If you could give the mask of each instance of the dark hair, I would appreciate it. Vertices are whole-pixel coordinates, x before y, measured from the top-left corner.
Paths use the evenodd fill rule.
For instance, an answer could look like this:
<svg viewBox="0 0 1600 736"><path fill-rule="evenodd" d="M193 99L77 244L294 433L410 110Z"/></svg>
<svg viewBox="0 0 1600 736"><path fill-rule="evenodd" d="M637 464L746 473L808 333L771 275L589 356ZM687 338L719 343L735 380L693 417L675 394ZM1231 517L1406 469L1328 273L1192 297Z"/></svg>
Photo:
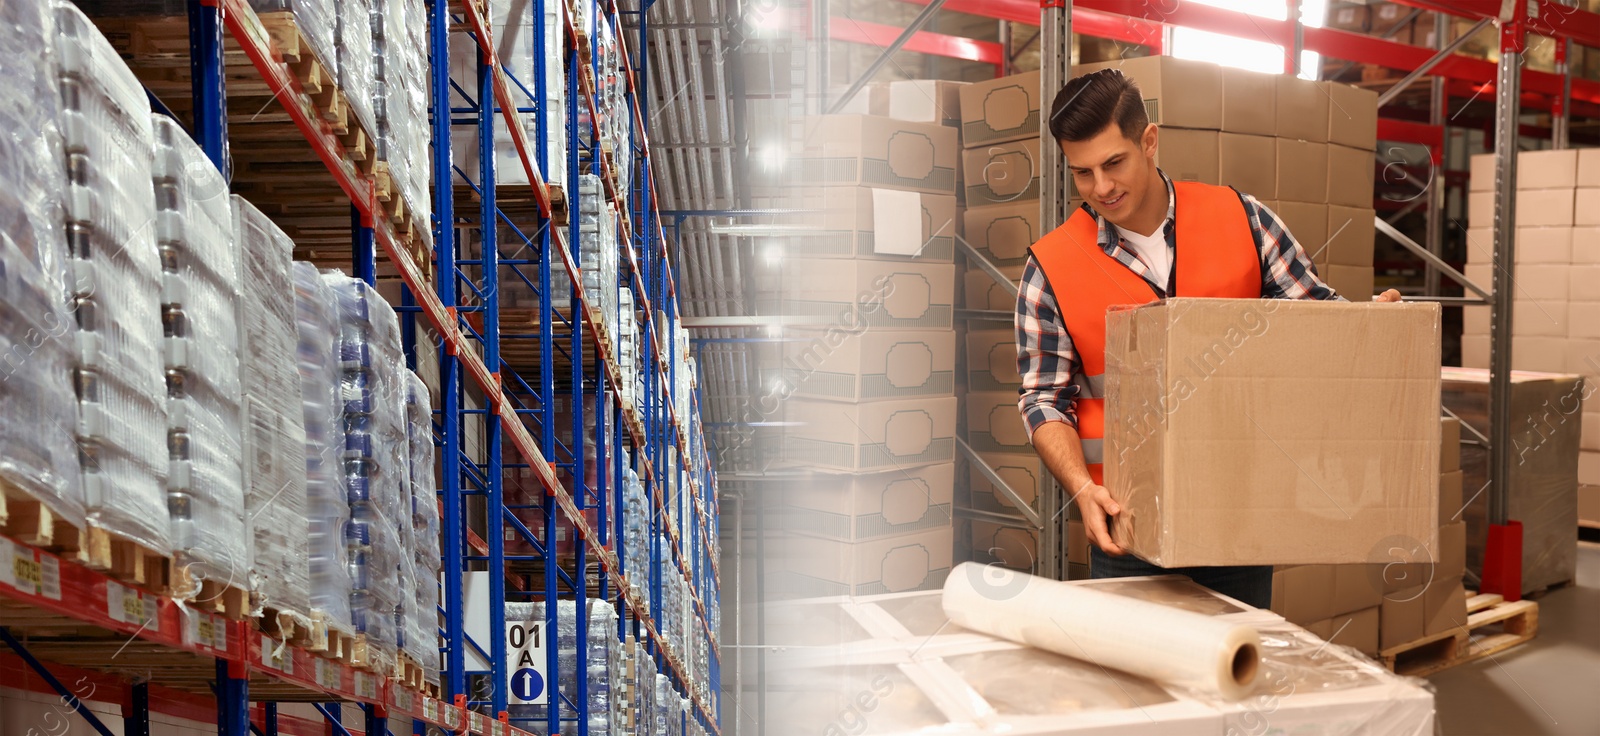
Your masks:
<svg viewBox="0 0 1600 736"><path fill-rule="evenodd" d="M1071 79L1057 94L1051 106L1049 130L1057 141L1077 142L1089 139L1099 134L1109 126L1115 124L1127 139L1138 142L1149 122L1138 86L1118 69L1108 68Z"/></svg>

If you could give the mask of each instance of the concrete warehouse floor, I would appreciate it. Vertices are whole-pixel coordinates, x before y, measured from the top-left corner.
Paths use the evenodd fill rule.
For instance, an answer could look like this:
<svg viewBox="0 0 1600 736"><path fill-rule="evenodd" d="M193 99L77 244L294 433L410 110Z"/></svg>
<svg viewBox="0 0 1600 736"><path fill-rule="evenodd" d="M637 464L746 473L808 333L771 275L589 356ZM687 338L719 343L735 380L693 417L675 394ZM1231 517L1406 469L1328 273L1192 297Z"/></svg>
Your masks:
<svg viewBox="0 0 1600 736"><path fill-rule="evenodd" d="M1441 672L1429 678L1436 688L1437 711L1446 736L1477 734L1568 734L1592 736L1600 733L1600 544L1579 543L1576 586L1552 592L1539 600L1539 633L1531 642L1503 653Z"/></svg>

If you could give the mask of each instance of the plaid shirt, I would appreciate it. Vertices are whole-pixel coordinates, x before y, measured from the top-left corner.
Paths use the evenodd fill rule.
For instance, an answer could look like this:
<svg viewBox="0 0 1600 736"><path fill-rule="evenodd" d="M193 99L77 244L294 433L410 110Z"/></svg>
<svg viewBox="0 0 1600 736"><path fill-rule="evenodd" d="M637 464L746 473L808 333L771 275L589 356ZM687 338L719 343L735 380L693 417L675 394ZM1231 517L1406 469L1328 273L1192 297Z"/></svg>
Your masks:
<svg viewBox="0 0 1600 736"><path fill-rule="evenodd" d="M1036 260L1029 256L1020 284L1014 322L1018 349L1018 364L1023 383L1018 404L1030 436L1039 427L1051 421L1063 421L1077 428L1076 403L1080 388L1072 381L1081 371L1082 365L1060 313L1058 301ZM1263 264L1263 298L1335 300L1343 299L1317 276L1310 256L1296 241L1277 215L1249 194L1239 194L1249 217L1252 233ZM1085 203L1082 207L1094 217L1098 226L1098 243L1104 252L1147 281L1158 297L1166 298L1170 285L1151 282L1150 266L1138 257L1113 226ZM1169 200L1164 233L1169 252L1175 249L1175 197L1171 180L1162 172Z"/></svg>

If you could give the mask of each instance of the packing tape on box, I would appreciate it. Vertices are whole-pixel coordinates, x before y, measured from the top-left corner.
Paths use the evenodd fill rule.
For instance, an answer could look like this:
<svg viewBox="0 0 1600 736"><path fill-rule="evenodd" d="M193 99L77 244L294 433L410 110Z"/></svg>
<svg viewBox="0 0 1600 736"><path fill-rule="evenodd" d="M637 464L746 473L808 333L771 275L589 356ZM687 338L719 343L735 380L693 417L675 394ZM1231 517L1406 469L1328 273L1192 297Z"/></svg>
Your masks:
<svg viewBox="0 0 1600 736"><path fill-rule="evenodd" d="M1261 662L1260 636L1253 627L1068 583L1046 579L995 566L966 562L953 569L946 581L941 602L946 616L962 627L1202 693L1216 694L1227 700L1238 700L1250 693Z"/></svg>

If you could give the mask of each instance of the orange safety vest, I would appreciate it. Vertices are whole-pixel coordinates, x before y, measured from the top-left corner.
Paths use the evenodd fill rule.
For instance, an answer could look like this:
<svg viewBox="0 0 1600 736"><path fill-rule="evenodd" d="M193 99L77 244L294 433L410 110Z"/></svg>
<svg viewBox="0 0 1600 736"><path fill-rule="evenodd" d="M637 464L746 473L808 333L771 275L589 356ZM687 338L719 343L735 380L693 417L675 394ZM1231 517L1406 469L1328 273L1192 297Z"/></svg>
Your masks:
<svg viewBox="0 0 1600 736"><path fill-rule="evenodd" d="M1106 313L1112 306L1149 303L1159 297L1147 282L1103 250L1098 243L1098 226L1094 217L1080 208L1060 227L1042 238L1030 249L1057 299L1059 311L1081 363L1081 376L1074 378L1080 389L1076 404L1079 433L1090 475L1097 484L1103 483L1104 391ZM1247 214L1237 193L1230 187L1174 181L1177 248L1173 252L1176 297L1260 298L1262 294L1262 266Z"/></svg>

